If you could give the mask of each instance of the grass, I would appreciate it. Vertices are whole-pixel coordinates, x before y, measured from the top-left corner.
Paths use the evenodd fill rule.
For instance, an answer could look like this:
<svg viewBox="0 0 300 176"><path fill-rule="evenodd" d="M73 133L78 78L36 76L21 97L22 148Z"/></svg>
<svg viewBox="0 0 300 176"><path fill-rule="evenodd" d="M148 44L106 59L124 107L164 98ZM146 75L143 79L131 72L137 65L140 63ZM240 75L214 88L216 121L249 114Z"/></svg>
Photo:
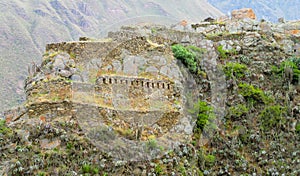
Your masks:
<svg viewBox="0 0 300 176"><path fill-rule="evenodd" d="M287 113L287 109L284 107L279 105L275 105L273 106L268 106L261 112L259 116L261 121L261 129L265 131L276 130L276 129L279 130L279 128L285 124L286 120Z"/></svg>
<svg viewBox="0 0 300 176"><path fill-rule="evenodd" d="M230 59L228 58L234 55L237 55L237 51L235 49L225 50L222 45L219 45L217 48L217 50L219 54L219 57L221 60Z"/></svg>
<svg viewBox="0 0 300 176"><path fill-rule="evenodd" d="M5 135L10 132L12 131L6 126L6 121L4 120L0 120L0 134Z"/></svg>

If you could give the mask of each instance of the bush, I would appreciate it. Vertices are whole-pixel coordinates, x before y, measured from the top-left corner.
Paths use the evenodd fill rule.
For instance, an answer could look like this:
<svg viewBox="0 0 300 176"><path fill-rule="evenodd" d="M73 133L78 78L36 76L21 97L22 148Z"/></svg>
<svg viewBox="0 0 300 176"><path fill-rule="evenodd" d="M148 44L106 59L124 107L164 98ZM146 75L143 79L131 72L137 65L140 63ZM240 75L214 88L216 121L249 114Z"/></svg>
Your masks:
<svg viewBox="0 0 300 176"><path fill-rule="evenodd" d="M172 46L172 50L175 58L176 58L182 61L183 64L188 68L191 73L197 73L197 53L199 53L201 50L198 48L194 46L185 47L181 45L177 44Z"/></svg>
<svg viewBox="0 0 300 176"><path fill-rule="evenodd" d="M82 166L82 172L85 173L89 173L93 170L92 169L91 165L85 164Z"/></svg>
<svg viewBox="0 0 300 176"><path fill-rule="evenodd" d="M209 168L213 167L216 161L216 156L213 155L208 153L207 149L203 147L202 147L197 151L198 161L198 166L200 169L201 170L205 170Z"/></svg>
<svg viewBox="0 0 300 176"><path fill-rule="evenodd" d="M219 54L219 58L223 60L226 59L228 59L230 56L238 54L236 53L238 52L234 49L228 50L224 50L222 45L219 45L217 48L217 50Z"/></svg>
<svg viewBox="0 0 300 176"><path fill-rule="evenodd" d="M223 68L223 70L227 78L232 78L232 76L233 76L237 78L241 78L245 77L245 73L247 72L247 67L246 65L232 62L230 62L226 64Z"/></svg>
<svg viewBox="0 0 300 176"><path fill-rule="evenodd" d="M280 64L279 68L275 66L272 66L272 70L274 73L283 77L286 79L290 77L292 78L289 81L294 84L299 84L300 80L300 58L289 58L289 59L285 61Z"/></svg>
<svg viewBox="0 0 300 176"><path fill-rule="evenodd" d="M188 51L191 52L195 55L195 59L198 60L202 57L203 53L207 50L191 45L187 46L186 45L186 49L190 50Z"/></svg>
<svg viewBox="0 0 300 176"><path fill-rule="evenodd" d="M269 131L272 129L279 129L286 121L285 117L287 116L287 109L284 107L277 105L273 106L269 106L264 109L260 114L259 117L260 117L261 129L264 131Z"/></svg>
<svg viewBox="0 0 300 176"><path fill-rule="evenodd" d="M215 161L215 156L213 155L209 155L211 154L205 156L205 163L208 167L212 167L214 165Z"/></svg>
<svg viewBox="0 0 300 176"><path fill-rule="evenodd" d="M99 169L96 167L94 167L88 164L84 164L82 167L82 172L85 174L99 174Z"/></svg>
<svg viewBox="0 0 300 176"><path fill-rule="evenodd" d="M4 120L0 120L0 134L6 135L7 133L11 132L10 127L9 129L6 125L6 121Z"/></svg>
<svg viewBox="0 0 300 176"><path fill-rule="evenodd" d="M213 108L207 104L207 103L203 101L199 101L194 107L194 111L198 111L197 115L197 119L195 129L194 127L194 132L199 135L204 130L210 129L211 128L215 128L215 126L214 122L215 116L213 112Z"/></svg>
<svg viewBox="0 0 300 176"><path fill-rule="evenodd" d="M242 104L238 104L238 105L230 107L229 110L229 116L237 119L248 113L249 110L246 106Z"/></svg>
<svg viewBox="0 0 300 176"><path fill-rule="evenodd" d="M161 175L163 172L163 171L162 167L158 164L158 166L157 164L154 170L157 175Z"/></svg>
<svg viewBox="0 0 300 176"><path fill-rule="evenodd" d="M257 102L261 103L268 104L272 102L274 101L270 98L271 97L266 96L264 92L261 89L257 88L256 89L253 85L245 84L247 83L242 83L238 85L239 89L238 91L248 102L252 102L255 103Z"/></svg>
<svg viewBox="0 0 300 176"><path fill-rule="evenodd" d="M296 124L296 125L295 129L296 133L300 134L300 123Z"/></svg>
<svg viewBox="0 0 300 176"><path fill-rule="evenodd" d="M300 68L300 58L294 57L290 57L292 58L287 59L292 62L296 65L299 70Z"/></svg>

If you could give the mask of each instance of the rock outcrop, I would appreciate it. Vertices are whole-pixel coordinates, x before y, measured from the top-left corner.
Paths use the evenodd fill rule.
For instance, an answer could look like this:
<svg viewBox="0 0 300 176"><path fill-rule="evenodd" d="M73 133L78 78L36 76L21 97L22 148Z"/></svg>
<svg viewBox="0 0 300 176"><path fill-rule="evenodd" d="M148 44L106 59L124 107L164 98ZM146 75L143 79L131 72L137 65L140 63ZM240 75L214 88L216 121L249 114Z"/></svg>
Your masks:
<svg viewBox="0 0 300 176"><path fill-rule="evenodd" d="M242 19L247 18L256 20L254 19L256 19L256 15L253 10L254 9L248 8L242 8L244 9L235 10L234 9L231 13L232 18L235 19Z"/></svg>

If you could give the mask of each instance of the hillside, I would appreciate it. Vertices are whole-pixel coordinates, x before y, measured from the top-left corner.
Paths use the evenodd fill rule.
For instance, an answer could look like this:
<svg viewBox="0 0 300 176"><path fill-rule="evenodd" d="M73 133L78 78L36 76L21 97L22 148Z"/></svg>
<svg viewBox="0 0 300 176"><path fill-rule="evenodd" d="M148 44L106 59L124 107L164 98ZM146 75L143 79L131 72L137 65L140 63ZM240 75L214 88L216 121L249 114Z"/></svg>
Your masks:
<svg viewBox="0 0 300 176"><path fill-rule="evenodd" d="M0 36L1 43L0 50L1 55L0 60L1 65L0 72L0 80L2 84L0 87L0 110L6 109L19 104L24 101L23 82L27 75L27 68L32 62L39 63L39 59L44 51L44 47L47 43L63 41L69 41L77 39L81 36L88 36L96 38L106 36L107 32L115 30L122 25L128 24L145 23L149 23L154 22L160 24L175 24L184 19L191 21L198 21L209 16L218 16L222 13L203 0L192 1L188 3L182 0L173 0L168 2L163 0L141 1L135 1L131 0L127 1L115 0L91 1L68 1L50 0L32 1L4 0L0 2L0 23L1 21Z"/></svg>
<svg viewBox="0 0 300 176"><path fill-rule="evenodd" d="M258 18L259 19L263 19L274 22L277 22L279 18L283 18L286 20L299 20L300 18L300 1L298 0L288 1L290 0L249 0L245 1L235 0L225 0L221 1L217 0L208 0L208 2L212 4L219 9L225 14L231 15L230 14L230 12L235 9L248 8L252 8L255 12Z"/></svg>
<svg viewBox="0 0 300 176"><path fill-rule="evenodd" d="M287 175L296 176L300 174L300 107L299 82L300 78L299 29L299 22L279 24L242 18L219 21L203 22L191 25L192 30L174 29L159 25L149 25L125 26L114 32L110 32L106 38L96 39L83 38L79 41L53 43L47 45L40 64L33 66L25 83L26 101L24 106L5 112L0 123L0 175L154 175Z"/></svg>

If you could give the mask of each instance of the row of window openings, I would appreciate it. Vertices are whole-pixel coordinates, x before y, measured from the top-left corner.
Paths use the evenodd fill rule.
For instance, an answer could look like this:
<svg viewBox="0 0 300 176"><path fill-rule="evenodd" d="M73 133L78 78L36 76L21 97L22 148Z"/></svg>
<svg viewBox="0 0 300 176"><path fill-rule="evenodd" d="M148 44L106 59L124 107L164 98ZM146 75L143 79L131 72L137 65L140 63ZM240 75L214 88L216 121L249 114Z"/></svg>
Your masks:
<svg viewBox="0 0 300 176"><path fill-rule="evenodd" d="M169 89L171 88L170 84L162 83L156 83L150 82L146 82L145 86L148 88L152 87L153 88L158 88ZM136 85L141 85L143 88L144 84L144 81L138 82L140 81L132 81L124 80L120 80L120 83L123 84L123 83L128 84L128 82L130 82L130 85L134 86L134 82ZM109 78L107 81L104 77L102 80L102 81L104 84L108 84L106 83L112 84L114 80L114 84L115 83L118 83L117 79L112 80L114 79Z"/></svg>

